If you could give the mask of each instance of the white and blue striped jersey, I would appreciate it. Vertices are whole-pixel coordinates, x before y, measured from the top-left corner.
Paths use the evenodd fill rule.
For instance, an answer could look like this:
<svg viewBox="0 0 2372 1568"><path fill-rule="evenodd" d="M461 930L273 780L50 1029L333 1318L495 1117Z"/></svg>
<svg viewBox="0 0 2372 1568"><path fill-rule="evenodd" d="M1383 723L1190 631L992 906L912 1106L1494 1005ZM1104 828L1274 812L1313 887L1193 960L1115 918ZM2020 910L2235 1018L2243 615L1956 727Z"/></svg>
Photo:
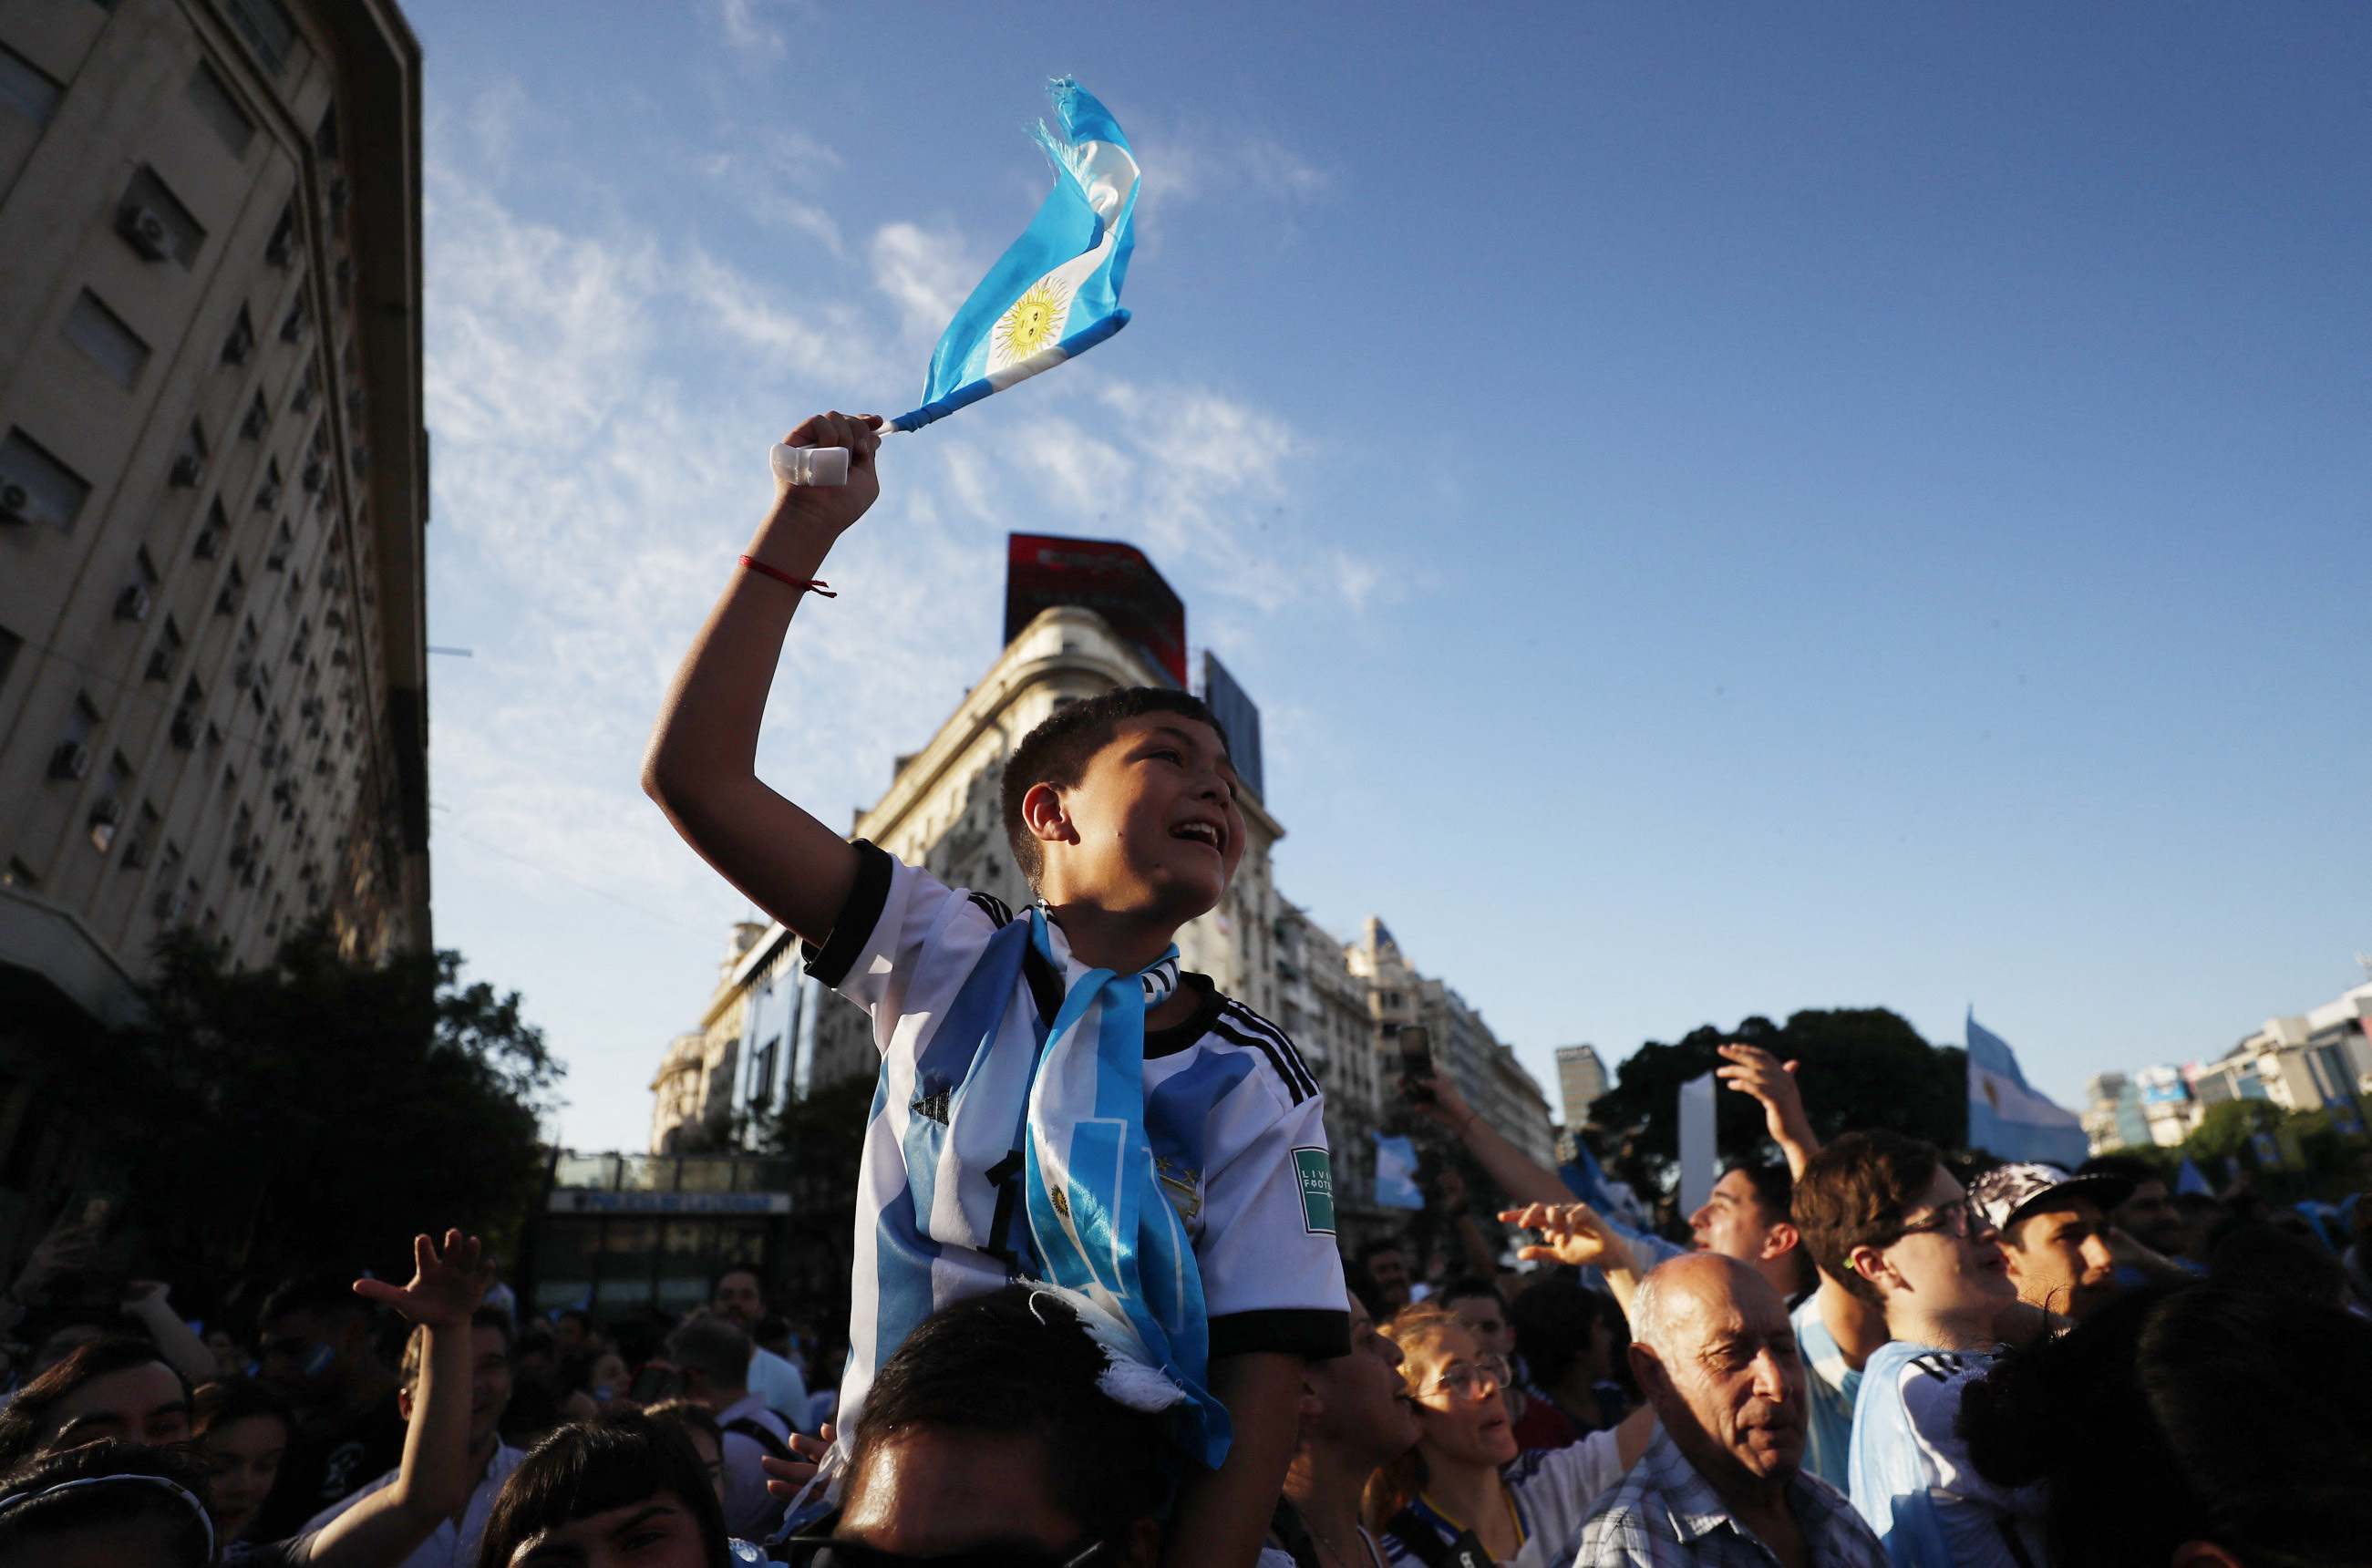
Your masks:
<svg viewBox="0 0 2372 1568"><path fill-rule="evenodd" d="M1821 1315L1820 1293L1816 1290L1793 1307L1790 1316L1802 1361L1807 1368L1808 1406L1808 1446L1803 1466L1840 1491L1850 1490L1850 1449L1855 1411L1864 1371L1851 1367Z"/></svg>
<svg viewBox="0 0 2372 1568"><path fill-rule="evenodd" d="M989 941L1013 916L994 898L958 890L860 840L858 877L828 940L808 953L808 972L869 1013L883 1065L860 1163L852 1285L851 1351L841 1391L840 1432L853 1434L865 1390L904 1331L936 1307L1036 1273L1022 1197L1020 1132L1033 1060L1065 993L1089 968L1072 958L1059 926L1050 930L1060 973L1033 952L1006 993L990 998L972 978ZM1213 1358L1258 1351L1333 1356L1348 1351L1347 1299L1335 1239L1330 1161L1318 1084L1284 1032L1193 973L1180 981L1200 1004L1185 1023L1145 1034L1145 1122L1161 1187L1185 1223L1200 1272Z"/></svg>
<svg viewBox="0 0 2372 1568"><path fill-rule="evenodd" d="M1851 1501L1881 1539L1895 1568L2047 1568L2041 1527L2041 1499L2035 1488L2000 1488L1975 1472L1955 1427L1964 1388L1990 1366L1990 1355L1953 1353L1897 1340L1882 1346L1866 1361L1855 1409L1850 1457Z"/></svg>

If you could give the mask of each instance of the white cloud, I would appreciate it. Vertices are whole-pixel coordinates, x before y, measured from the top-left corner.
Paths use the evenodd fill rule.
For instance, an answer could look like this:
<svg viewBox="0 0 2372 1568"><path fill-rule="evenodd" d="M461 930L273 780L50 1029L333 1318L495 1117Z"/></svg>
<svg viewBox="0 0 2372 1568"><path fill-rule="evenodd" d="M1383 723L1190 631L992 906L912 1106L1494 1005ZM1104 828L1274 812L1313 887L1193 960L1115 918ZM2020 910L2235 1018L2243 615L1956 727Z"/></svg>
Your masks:
<svg viewBox="0 0 2372 1568"><path fill-rule="evenodd" d="M983 269L972 262L962 237L950 229L928 230L913 222L898 221L881 226L871 244L874 285L901 307L908 338L924 343L935 343L982 275Z"/></svg>

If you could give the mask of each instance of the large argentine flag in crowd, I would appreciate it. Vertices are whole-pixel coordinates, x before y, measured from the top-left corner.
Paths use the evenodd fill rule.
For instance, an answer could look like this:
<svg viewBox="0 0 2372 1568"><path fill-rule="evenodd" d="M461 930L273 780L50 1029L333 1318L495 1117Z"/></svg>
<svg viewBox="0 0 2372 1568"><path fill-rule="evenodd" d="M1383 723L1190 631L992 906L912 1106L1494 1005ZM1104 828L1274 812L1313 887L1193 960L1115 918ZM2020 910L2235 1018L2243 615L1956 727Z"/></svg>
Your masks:
<svg viewBox="0 0 2372 1568"><path fill-rule="evenodd" d="M1975 1022L1971 1009L1966 1025L1969 1102L1968 1147L1985 1150L2008 1161L2044 1161L2072 1169L2088 1157L2088 1142L2077 1117L2028 1086L2010 1045Z"/></svg>
<svg viewBox="0 0 2372 1568"><path fill-rule="evenodd" d="M893 428L911 431L1082 353L1117 332L1130 319L1118 299L1133 249L1132 219L1140 171L1124 136L1103 104L1067 76L1050 86L1063 134L1059 141L1041 124L1036 132L1054 166L1055 185L1029 226L996 263L958 311L933 354L922 406L889 422Z"/></svg>

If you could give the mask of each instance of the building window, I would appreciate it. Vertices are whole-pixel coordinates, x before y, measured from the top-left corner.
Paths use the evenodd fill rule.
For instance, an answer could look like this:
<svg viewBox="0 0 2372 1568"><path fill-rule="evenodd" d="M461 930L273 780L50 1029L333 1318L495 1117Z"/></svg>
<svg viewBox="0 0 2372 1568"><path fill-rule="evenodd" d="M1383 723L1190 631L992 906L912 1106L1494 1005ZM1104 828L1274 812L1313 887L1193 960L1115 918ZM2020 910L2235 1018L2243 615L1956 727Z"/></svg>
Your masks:
<svg viewBox="0 0 2372 1568"><path fill-rule="evenodd" d="M244 364L252 354L255 343L255 334L250 315L246 306L242 305L223 346L221 357L225 364L236 366Z"/></svg>
<svg viewBox="0 0 2372 1568"><path fill-rule="evenodd" d="M159 577L144 546L135 550L134 568L129 579L119 594L112 610L116 619L136 622L145 621L151 610L154 590Z"/></svg>
<svg viewBox="0 0 2372 1568"><path fill-rule="evenodd" d="M273 542L264 561L266 570L278 571L285 569L294 543L292 527L284 517L280 521Z"/></svg>
<svg viewBox="0 0 2372 1568"><path fill-rule="evenodd" d="M203 474L203 464L209 449L203 424L193 417L175 454L169 474L169 482L176 487L194 487Z"/></svg>
<svg viewBox="0 0 2372 1568"><path fill-rule="evenodd" d="M235 560L230 564L224 585L217 596L215 606L216 613L226 616L236 614L243 598L247 584L242 570Z"/></svg>
<svg viewBox="0 0 2372 1568"><path fill-rule="evenodd" d="M17 52L0 45L0 105L4 105L39 128L47 126L63 96L63 87Z"/></svg>
<svg viewBox="0 0 2372 1568"><path fill-rule="evenodd" d="M322 158L335 160L340 155L340 131L336 106L333 102L325 110L317 127L314 137L317 152Z"/></svg>
<svg viewBox="0 0 2372 1568"><path fill-rule="evenodd" d="M135 173L117 213L117 231L141 255L151 261L173 260L185 269L191 268L205 238L205 230L150 167L144 166Z"/></svg>
<svg viewBox="0 0 2372 1568"><path fill-rule="evenodd" d="M29 890L39 888L41 877L21 858L12 856L4 874L0 874L0 886L11 886Z"/></svg>
<svg viewBox="0 0 2372 1568"><path fill-rule="evenodd" d="M17 656L23 646L23 638L0 627L0 689L5 689L8 676Z"/></svg>
<svg viewBox="0 0 2372 1568"><path fill-rule="evenodd" d="M219 554L226 540L228 529L227 519L218 496L210 504L207 517L194 542L193 554L198 560L213 560Z"/></svg>
<svg viewBox="0 0 2372 1568"><path fill-rule="evenodd" d="M169 682L184 646L184 641L172 618L169 615L145 671L146 680Z"/></svg>
<svg viewBox="0 0 2372 1568"><path fill-rule="evenodd" d="M261 439L270 428L271 417L268 407L260 390L252 399L249 411L243 418L239 429L240 438L251 441Z"/></svg>
<svg viewBox="0 0 2372 1568"><path fill-rule="evenodd" d="M227 0L224 8L229 18L264 64L276 75L284 69L299 36L289 12L276 0Z"/></svg>
<svg viewBox="0 0 2372 1568"><path fill-rule="evenodd" d="M256 131L253 121L239 105L232 91L208 64L202 62L189 85L188 95L198 114L220 138L236 157L243 158Z"/></svg>
<svg viewBox="0 0 2372 1568"><path fill-rule="evenodd" d="M110 849L122 819L123 794L132 780L132 769L124 758L118 754L110 760L99 794L93 803L88 816L89 840L94 849L103 854Z"/></svg>
<svg viewBox="0 0 2372 1568"><path fill-rule="evenodd" d="M137 869L146 865L150 857L154 842L160 826L161 818L150 804L144 802L139 809L122 863L125 869Z"/></svg>
<svg viewBox="0 0 2372 1568"><path fill-rule="evenodd" d="M151 353L149 346L91 292L85 288L62 325L64 335L122 389L132 390Z"/></svg>
<svg viewBox="0 0 2372 1568"><path fill-rule="evenodd" d="M169 731L169 742L178 749L190 750L194 749L197 736L198 711L203 705L203 691L193 678L186 683L181 698L171 717Z"/></svg>
<svg viewBox="0 0 2372 1568"><path fill-rule="evenodd" d="M89 493L89 483L17 428L12 428L5 442L0 444L0 523L24 526L39 521L52 522L63 531L70 531Z"/></svg>
<svg viewBox="0 0 2372 1568"><path fill-rule="evenodd" d="M88 741L100 724L100 714L87 694L78 693L57 747L53 751L49 771L51 778L64 780L80 780L87 775L91 763Z"/></svg>
<svg viewBox="0 0 2372 1568"><path fill-rule="evenodd" d="M283 490L284 481L275 459L268 460L266 477L259 488L253 503L255 510L268 512L277 505Z"/></svg>

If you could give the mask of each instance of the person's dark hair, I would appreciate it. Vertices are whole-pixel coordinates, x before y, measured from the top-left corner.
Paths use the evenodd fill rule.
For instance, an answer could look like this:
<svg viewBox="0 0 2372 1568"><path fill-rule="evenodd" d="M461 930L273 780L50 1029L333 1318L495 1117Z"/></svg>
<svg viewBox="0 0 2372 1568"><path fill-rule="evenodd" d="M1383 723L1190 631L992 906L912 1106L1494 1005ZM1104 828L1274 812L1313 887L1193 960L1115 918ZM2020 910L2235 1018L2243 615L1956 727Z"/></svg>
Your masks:
<svg viewBox="0 0 2372 1568"><path fill-rule="evenodd" d="M1788 1166L1783 1161L1753 1159L1735 1161L1725 1170L1743 1173L1752 1187L1767 1225L1792 1220L1793 1180Z"/></svg>
<svg viewBox="0 0 2372 1568"><path fill-rule="evenodd" d="M285 1281L269 1294L257 1318L262 1330L290 1315L302 1314L326 1320L338 1320L366 1313L366 1304L353 1292L352 1276L322 1272L297 1276Z"/></svg>
<svg viewBox="0 0 2372 1568"><path fill-rule="evenodd" d="M1544 1385L1560 1381L1590 1348L1592 1325L1600 1319L1590 1299L1595 1294L1571 1279L1551 1274L1521 1291L1508 1307L1508 1316L1515 1330L1517 1350L1533 1379Z"/></svg>
<svg viewBox="0 0 2372 1568"><path fill-rule="evenodd" d="M1460 1300L1487 1297L1498 1303L1504 1311L1509 1307L1508 1300L1494 1283L1481 1276L1469 1274L1453 1277L1432 1294L1431 1298L1447 1307Z"/></svg>
<svg viewBox="0 0 2372 1568"><path fill-rule="evenodd" d="M885 1365L866 1395L853 1443L850 1485L858 1483L873 1453L912 1427L929 1426L1034 1441L1043 1457L1046 1480L1058 1504L1099 1540L1120 1541L1136 1523L1165 1509L1169 1488L1169 1417L1124 1407L1104 1392L1099 1382L1109 1363L1105 1353L1062 1299L1026 1284L1015 1284L945 1307L913 1331Z"/></svg>
<svg viewBox="0 0 2372 1568"><path fill-rule="evenodd" d="M1843 1134L1810 1157L1802 1179L1795 1183L1791 1209L1804 1246L1818 1267L1865 1301L1883 1304L1878 1289L1851 1267L1850 1255L1858 1246L1887 1247L1901 1237L1904 1218L1933 1182L1941 1156L1934 1144L1886 1130Z"/></svg>
<svg viewBox="0 0 2372 1568"><path fill-rule="evenodd" d="M1379 1288L1363 1262L1343 1260L1343 1272L1346 1289L1350 1295L1356 1298L1375 1322L1381 1323L1389 1314L1389 1309Z"/></svg>
<svg viewBox="0 0 2372 1568"><path fill-rule="evenodd" d="M529 1356L538 1355L557 1360L559 1350L557 1340L550 1330L542 1329L529 1329L519 1334L510 1346L514 1364Z"/></svg>
<svg viewBox="0 0 2372 1568"><path fill-rule="evenodd" d="M757 1263L747 1261L737 1261L726 1265L715 1271L710 1276L708 1293L703 1305L713 1305L717 1291L726 1279L735 1274L748 1274L757 1285L762 1305L766 1301L767 1284L764 1272Z"/></svg>
<svg viewBox="0 0 2372 1568"><path fill-rule="evenodd" d="M399 1370L399 1388L408 1395L416 1386L425 1350L426 1330L421 1327L414 1327L405 1340ZM471 1319L471 1330L491 1329L497 1331L502 1341L506 1360L514 1355L516 1340L509 1315L500 1307L482 1307L473 1310Z"/></svg>
<svg viewBox="0 0 2372 1568"><path fill-rule="evenodd" d="M2326 1248L2301 1236L2262 1223L2236 1226L2213 1248L2208 1260L2208 1278L2215 1283L2238 1288L2273 1292L2337 1308L2344 1305L2346 1283L2343 1265Z"/></svg>
<svg viewBox="0 0 2372 1568"><path fill-rule="evenodd" d="M285 1402L259 1380L249 1376L206 1382L192 1391L192 1438L202 1442L213 1429L253 1417L267 1417L277 1420L293 1437L297 1429L294 1415Z"/></svg>
<svg viewBox="0 0 2372 1568"><path fill-rule="evenodd" d="M0 1413L0 1470L6 1470L35 1458L38 1434L53 1406L99 1377L152 1364L171 1369L188 1397L188 1384L149 1341L122 1335L110 1335L82 1344L62 1361L26 1385Z"/></svg>
<svg viewBox="0 0 2372 1568"><path fill-rule="evenodd" d="M2359 1563L2372 1533L2372 1326L2343 1311L2269 1293L2179 1284L2138 1289L2118 1295L2064 1335L2011 1353L1964 1393L1959 1429L1977 1471L2005 1488L2042 1483L2050 1561L2095 1568L2162 1568L2184 1541L2210 1541L2257 1568L2329 1568Z"/></svg>
<svg viewBox="0 0 2372 1568"><path fill-rule="evenodd" d="M180 1446L153 1448L119 1439L81 1446L12 1468L0 1481L0 1563L11 1568L49 1563L61 1556L74 1536L93 1527L118 1530L128 1525L145 1527L155 1547L181 1568L211 1568L215 1539L204 1504L208 1473L201 1458ZM62 1492L51 1492L70 1482L117 1481L117 1484L82 1484Z"/></svg>
<svg viewBox="0 0 2372 1568"><path fill-rule="evenodd" d="M479 1568L506 1568L520 1545L541 1532L663 1494L672 1497L696 1522L708 1568L730 1568L729 1535L705 1467L680 1424L659 1421L641 1412L618 1412L559 1427L541 1441L505 1484L487 1518L476 1562Z"/></svg>
<svg viewBox="0 0 2372 1568"><path fill-rule="evenodd" d="M574 1321L581 1325L587 1338L596 1339L602 1337L602 1329L599 1319L587 1308L571 1307L559 1309L552 1317L554 1326L563 1321Z"/></svg>
<svg viewBox="0 0 2372 1568"><path fill-rule="evenodd" d="M708 1407L690 1399L677 1398L662 1401L647 1408L643 1413L653 1420L703 1433L722 1450L724 1431Z"/></svg>
<svg viewBox="0 0 2372 1568"><path fill-rule="evenodd" d="M1389 1251L1400 1254L1405 1262L1408 1252L1407 1243L1398 1237L1385 1237L1371 1239L1361 1245L1355 1255L1356 1261L1362 1269L1371 1270L1373 1260L1381 1253Z"/></svg>
<svg viewBox="0 0 2372 1568"><path fill-rule="evenodd" d="M2132 1156L2112 1154L2095 1156L2085 1161L2074 1173L2078 1176L2105 1175L2137 1186L2153 1181L2170 1186L2165 1172L2152 1162Z"/></svg>
<svg viewBox="0 0 2372 1568"><path fill-rule="evenodd" d="M731 1319L703 1312L686 1320L667 1340L667 1359L680 1367L702 1372L714 1383L727 1388L745 1385L754 1347L750 1335Z"/></svg>
<svg viewBox="0 0 2372 1568"><path fill-rule="evenodd" d="M1224 727L1203 702L1188 693L1161 688L1120 688L1064 705L1029 732L1006 763L1001 784L1001 807L1006 834L1014 859L1034 889L1044 874L1042 850L1023 818L1023 802L1029 790L1041 782L1064 788L1077 784L1093 755L1110 742L1121 721L1153 713L1175 713L1210 726L1225 749L1229 743Z"/></svg>

